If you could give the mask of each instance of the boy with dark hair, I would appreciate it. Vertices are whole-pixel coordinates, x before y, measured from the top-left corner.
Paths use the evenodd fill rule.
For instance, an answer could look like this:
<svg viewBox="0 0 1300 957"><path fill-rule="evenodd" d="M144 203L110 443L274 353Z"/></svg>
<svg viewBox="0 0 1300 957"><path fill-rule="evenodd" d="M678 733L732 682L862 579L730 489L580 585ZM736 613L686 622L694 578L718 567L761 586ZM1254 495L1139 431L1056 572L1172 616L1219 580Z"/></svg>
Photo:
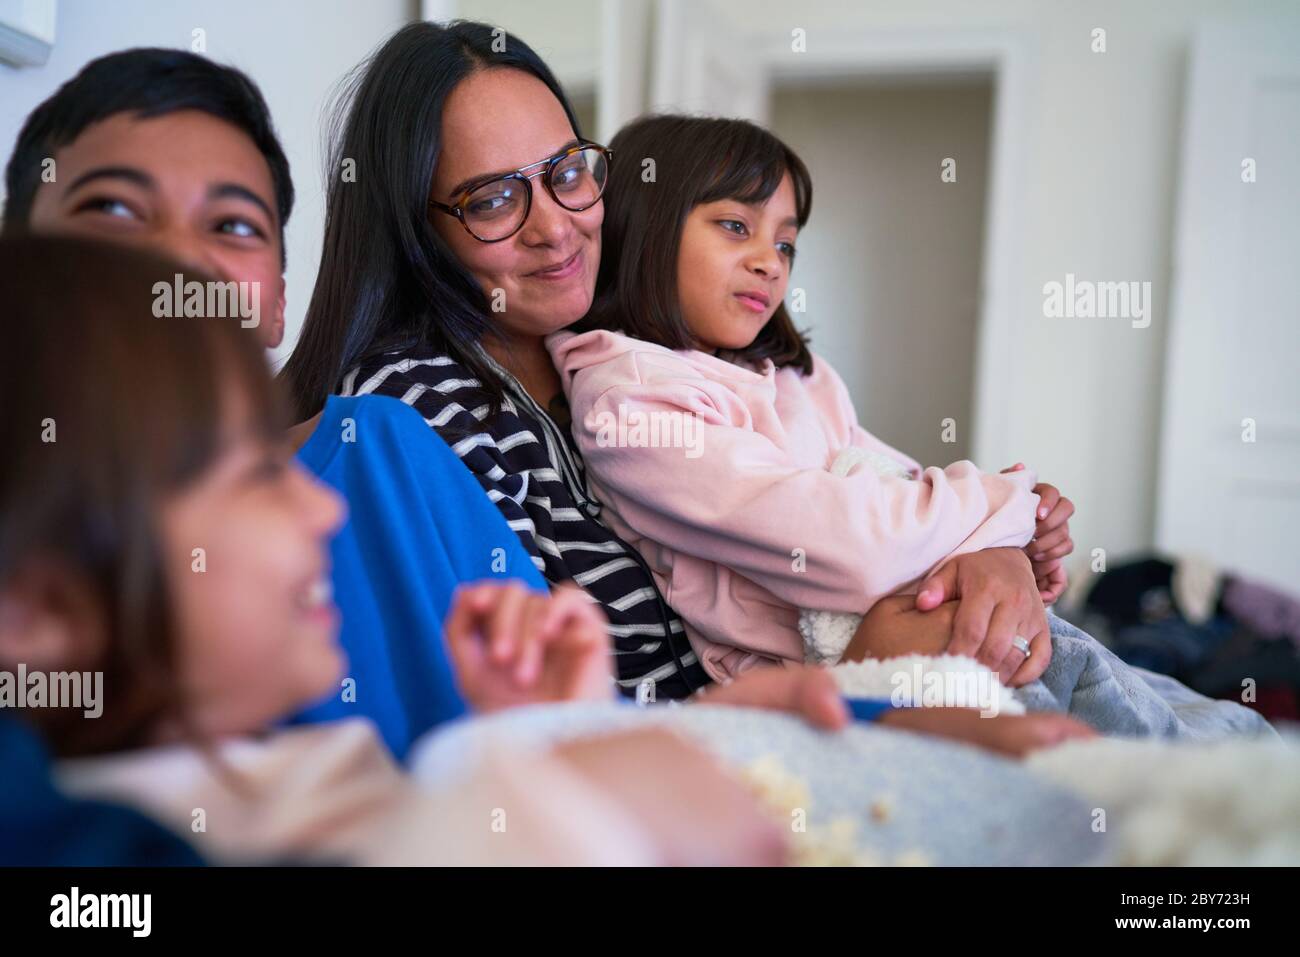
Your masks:
<svg viewBox="0 0 1300 957"><path fill-rule="evenodd" d="M289 166L260 91L244 73L183 50L141 48L110 54L94 60L33 111L22 128L6 170L5 234L27 231L67 233L151 246L218 280L246 282L257 297L255 318L260 342L271 349L284 337L284 231L294 200Z"/></svg>

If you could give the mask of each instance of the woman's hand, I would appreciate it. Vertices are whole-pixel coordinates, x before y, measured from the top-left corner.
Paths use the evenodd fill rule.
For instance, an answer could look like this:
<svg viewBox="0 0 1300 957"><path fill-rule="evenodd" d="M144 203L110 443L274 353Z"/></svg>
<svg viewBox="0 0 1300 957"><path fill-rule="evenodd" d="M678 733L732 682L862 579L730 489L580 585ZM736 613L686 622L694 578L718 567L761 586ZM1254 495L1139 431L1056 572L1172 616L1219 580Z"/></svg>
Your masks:
<svg viewBox="0 0 1300 957"><path fill-rule="evenodd" d="M561 586L550 594L535 592L516 582L485 582L458 588L445 623L445 635L458 686L470 707L477 711L488 712L531 703L576 700L608 700L613 696L610 647L604 616L575 586Z"/></svg>
<svg viewBox="0 0 1300 957"><path fill-rule="evenodd" d="M1069 534L1068 521L1075 511L1073 503L1062 495L1057 487L1040 482L1031 490L1040 497L1034 539L1023 549L1030 558L1037 586L1044 604L1052 604L1063 594L1068 583L1062 559L1073 551L1074 544ZM1024 469L1023 462L1002 470L1002 474Z"/></svg>
<svg viewBox="0 0 1300 957"><path fill-rule="evenodd" d="M952 638L946 650L949 654L970 656L999 673L1003 683L1015 688L1039 678L1050 662L1051 648L1047 618L1028 557L1021 549L1007 547L984 550L955 557L925 581L916 597L916 608L927 613L954 599L960 603L953 617ZM1031 652L1028 658L1012 642L1017 635L1028 640Z"/></svg>

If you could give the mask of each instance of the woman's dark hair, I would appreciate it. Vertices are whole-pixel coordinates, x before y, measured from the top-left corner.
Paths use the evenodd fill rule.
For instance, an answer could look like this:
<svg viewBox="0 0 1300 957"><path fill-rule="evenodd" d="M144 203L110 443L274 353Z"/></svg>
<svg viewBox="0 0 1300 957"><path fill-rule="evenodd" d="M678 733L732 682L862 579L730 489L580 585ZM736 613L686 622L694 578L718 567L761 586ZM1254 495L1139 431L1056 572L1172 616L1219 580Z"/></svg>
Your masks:
<svg viewBox="0 0 1300 957"><path fill-rule="evenodd" d="M294 192L287 159L273 128L269 110L257 86L244 73L187 51L157 48L137 48L110 54L93 60L30 113L19 134L5 173L7 197L4 213L4 231L9 234L26 229L47 158L80 136L87 127L120 113L133 113L147 119L185 110L197 110L230 123L248 135L267 162L272 179L278 216L283 267L286 261L284 231L293 206Z"/></svg>
<svg viewBox="0 0 1300 957"><path fill-rule="evenodd" d="M74 708L35 708L26 713L59 754L87 754L142 745L164 718L187 724L178 686L175 610L170 599L175 578L190 571L165 567L158 517L162 500L192 484L218 457L229 428L232 390L244 391L255 431L279 439L287 419L254 331L229 318L155 318L155 282L171 285L181 266L136 250L82 240L30 236L0 239L0 332L5 344L0 353L0 444L5 459L0 478L0 590L21 589L30 574L48 569L76 595L87 597L102 628L104 651L96 661L71 663L69 670L103 671L103 713L91 720Z"/></svg>
<svg viewBox="0 0 1300 957"><path fill-rule="evenodd" d="M592 309L573 329L610 329L673 349L691 348L692 339L679 305L677 265L681 234L688 215L697 205L730 198L753 205L770 199L787 173L793 181L798 225L803 228L811 213L812 181L804 164L790 148L769 132L745 120L656 114L633 121L618 132L610 146L620 161L612 166L604 197L605 209L602 237L602 257ZM778 367L793 366L810 375L814 363L805 338L795 327L782 302L749 347L731 353L731 357L751 364L769 358ZM642 176L644 160L653 158L655 175L649 182Z"/></svg>
<svg viewBox="0 0 1300 957"><path fill-rule="evenodd" d="M368 61L360 65L343 88L332 121L325 234L317 280L298 343L284 369L299 419L315 415L349 370L368 358L394 350L426 345L452 356L478 379L495 415L503 398L504 385L482 358L476 346L491 325L488 296L428 222L429 189L442 148L441 128L444 105L457 84L477 70L493 67L517 68L541 80L561 103L577 136L580 132L575 114L552 72L528 45L503 30L479 22L455 21L443 25L421 21L398 30ZM354 161L355 182L345 181L339 174L345 160Z"/></svg>

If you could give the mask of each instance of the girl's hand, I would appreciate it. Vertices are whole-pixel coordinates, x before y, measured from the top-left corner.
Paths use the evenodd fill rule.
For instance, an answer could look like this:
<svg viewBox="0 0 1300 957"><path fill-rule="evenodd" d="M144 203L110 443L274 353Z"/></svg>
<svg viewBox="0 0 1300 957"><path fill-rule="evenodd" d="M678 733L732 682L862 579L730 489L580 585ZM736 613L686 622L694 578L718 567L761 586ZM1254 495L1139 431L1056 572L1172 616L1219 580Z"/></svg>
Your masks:
<svg viewBox="0 0 1300 957"><path fill-rule="evenodd" d="M1066 589L1068 582L1067 574L1063 562L1059 559L1044 563L1031 563L1041 598L1045 605L1049 605L1055 602Z"/></svg>
<svg viewBox="0 0 1300 957"><path fill-rule="evenodd" d="M952 636L947 653L970 656L998 672L1003 682L1014 688L1037 679L1046 670L1051 658L1050 634L1046 614L1028 558L1020 548L992 548L956 557L924 581L916 597L916 609L928 612L955 598L960 602L953 618ZM1028 659L1012 642L1017 635L1029 641L1031 653Z"/></svg>
<svg viewBox="0 0 1300 957"><path fill-rule="evenodd" d="M838 730L850 722L850 714L833 677L826 668L788 663L783 666L758 665L747 670L726 684L711 685L696 693L690 700L695 703L725 705L784 711L801 718L813 726L826 730Z"/></svg>
<svg viewBox="0 0 1300 957"><path fill-rule="evenodd" d="M1052 747L1073 739L1088 739L1098 737L1097 732L1088 725L1060 713L1037 713L1017 716L1005 715L983 717L978 710L962 708L896 708L880 716L880 724L956 739L1017 758L1039 748Z"/></svg>
<svg viewBox="0 0 1300 957"><path fill-rule="evenodd" d="M575 586L561 586L550 595L533 591L516 582L484 582L458 588L445 623L446 640L460 691L474 711L489 712L520 705L550 701L605 700L613 696L610 648L604 616Z"/></svg>
<svg viewBox="0 0 1300 957"><path fill-rule="evenodd" d="M782 823L768 811L744 782L726 770L715 757L664 729L644 728L576 740L558 746L554 752L611 798L617 806L633 816L651 836L665 866L774 866L788 863L789 853Z"/></svg>
<svg viewBox="0 0 1300 957"><path fill-rule="evenodd" d="M1055 602L1065 590L1068 583L1062 559L1073 551L1074 544L1069 534L1068 521L1075 511L1073 503L1062 495L1057 487L1040 482L1032 490L1040 497L1034 538L1024 549L1030 559L1043 603L1048 604ZM1023 463L1018 463L1012 467L1002 470L1002 474L1024 469Z"/></svg>

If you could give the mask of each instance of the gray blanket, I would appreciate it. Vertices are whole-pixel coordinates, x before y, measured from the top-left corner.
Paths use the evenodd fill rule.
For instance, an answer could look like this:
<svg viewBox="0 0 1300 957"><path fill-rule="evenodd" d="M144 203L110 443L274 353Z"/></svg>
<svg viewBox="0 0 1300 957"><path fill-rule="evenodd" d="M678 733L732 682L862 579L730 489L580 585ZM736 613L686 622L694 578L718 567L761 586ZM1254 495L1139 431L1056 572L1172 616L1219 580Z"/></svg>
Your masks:
<svg viewBox="0 0 1300 957"><path fill-rule="evenodd" d="M1041 679L1017 690L1016 696L1031 711L1064 711L1106 735L1209 740L1237 735L1277 737L1277 733L1260 714L1232 701L1211 699L1197 693L1172 678L1126 664L1095 639L1049 611L1053 650L1052 661Z"/></svg>

